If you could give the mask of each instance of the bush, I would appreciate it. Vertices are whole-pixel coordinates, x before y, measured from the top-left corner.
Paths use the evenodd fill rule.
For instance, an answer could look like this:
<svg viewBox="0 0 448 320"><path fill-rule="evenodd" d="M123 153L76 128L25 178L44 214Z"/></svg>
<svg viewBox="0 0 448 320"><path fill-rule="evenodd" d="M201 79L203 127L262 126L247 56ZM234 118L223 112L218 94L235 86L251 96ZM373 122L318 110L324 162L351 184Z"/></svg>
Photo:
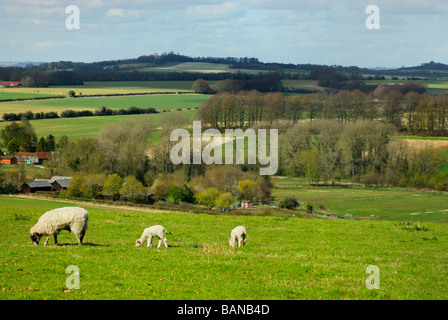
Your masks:
<svg viewBox="0 0 448 320"><path fill-rule="evenodd" d="M304 205L304 207L307 213L312 213L313 211L313 207L310 203L306 202Z"/></svg>
<svg viewBox="0 0 448 320"><path fill-rule="evenodd" d="M287 197L280 202L279 205L280 208L284 208L292 210L298 207L299 205L298 201L297 200L294 196L291 196Z"/></svg>

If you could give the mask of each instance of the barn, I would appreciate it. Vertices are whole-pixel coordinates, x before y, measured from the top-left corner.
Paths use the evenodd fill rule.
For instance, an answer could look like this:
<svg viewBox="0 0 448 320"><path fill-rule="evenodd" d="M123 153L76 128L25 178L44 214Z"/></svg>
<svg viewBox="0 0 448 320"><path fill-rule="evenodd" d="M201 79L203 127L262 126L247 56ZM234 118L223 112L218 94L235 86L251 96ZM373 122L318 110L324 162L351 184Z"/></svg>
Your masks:
<svg viewBox="0 0 448 320"><path fill-rule="evenodd" d="M22 194L33 193L37 191L52 191L53 189L51 184L49 180L35 180L33 181L24 183L21 188L21 192Z"/></svg>
<svg viewBox="0 0 448 320"><path fill-rule="evenodd" d="M69 183L72 178L70 177L53 177L50 179L50 183L52 186L53 191L59 191L66 190L69 184Z"/></svg>
<svg viewBox="0 0 448 320"><path fill-rule="evenodd" d="M0 164L14 165L17 164L17 158L15 157L5 156L1 156L0 159Z"/></svg>
<svg viewBox="0 0 448 320"><path fill-rule="evenodd" d="M50 153L46 152L18 152L14 155L19 163L31 164L35 165L40 164L42 164L44 160L48 160L50 157Z"/></svg>

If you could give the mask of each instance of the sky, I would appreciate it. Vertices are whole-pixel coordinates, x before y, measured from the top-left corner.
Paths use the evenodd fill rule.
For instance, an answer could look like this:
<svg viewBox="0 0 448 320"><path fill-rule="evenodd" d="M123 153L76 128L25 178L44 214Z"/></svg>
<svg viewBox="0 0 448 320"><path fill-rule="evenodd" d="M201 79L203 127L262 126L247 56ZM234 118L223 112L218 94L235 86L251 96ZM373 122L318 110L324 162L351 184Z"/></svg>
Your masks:
<svg viewBox="0 0 448 320"><path fill-rule="evenodd" d="M157 53L172 52L193 57L254 57L263 62L303 63L367 67L388 67L413 66L432 61L448 64L448 0L273 0L187 0L0 0L0 61L37 61L41 62L64 61L89 62L133 58ZM366 28L366 21L372 13L365 10L370 4L379 8L379 29ZM67 19L73 24L72 10L66 13L66 8L71 5L79 7L79 29L69 29L66 25Z"/></svg>

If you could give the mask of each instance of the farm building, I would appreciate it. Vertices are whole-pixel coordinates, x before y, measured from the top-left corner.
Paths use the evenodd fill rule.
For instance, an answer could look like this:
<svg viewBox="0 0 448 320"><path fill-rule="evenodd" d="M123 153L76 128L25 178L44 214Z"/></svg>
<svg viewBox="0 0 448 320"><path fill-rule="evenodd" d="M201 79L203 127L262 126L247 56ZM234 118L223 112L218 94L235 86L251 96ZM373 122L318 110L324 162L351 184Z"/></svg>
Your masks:
<svg viewBox="0 0 448 320"><path fill-rule="evenodd" d="M22 83L21 85L20 81L0 81L0 87L22 87Z"/></svg>
<svg viewBox="0 0 448 320"><path fill-rule="evenodd" d="M244 209L249 209L253 208L253 203L250 201L241 201L241 208Z"/></svg>
<svg viewBox="0 0 448 320"><path fill-rule="evenodd" d="M69 183L72 178L70 177L53 177L49 180L52 187L53 191L59 191L66 190Z"/></svg>
<svg viewBox="0 0 448 320"><path fill-rule="evenodd" d="M21 192L22 194L33 193L37 191L51 191L53 190L52 186L49 181L50 180L42 180L36 179L36 180L24 183L21 188Z"/></svg>
<svg viewBox="0 0 448 320"><path fill-rule="evenodd" d="M5 164L12 165L17 164L17 158L15 157L5 156L1 156L0 159L0 164Z"/></svg>
<svg viewBox="0 0 448 320"><path fill-rule="evenodd" d="M18 163L33 164L33 165L42 164L44 160L48 160L50 157L50 153L46 152L33 152L35 153L29 152L17 152L15 155L16 158Z"/></svg>

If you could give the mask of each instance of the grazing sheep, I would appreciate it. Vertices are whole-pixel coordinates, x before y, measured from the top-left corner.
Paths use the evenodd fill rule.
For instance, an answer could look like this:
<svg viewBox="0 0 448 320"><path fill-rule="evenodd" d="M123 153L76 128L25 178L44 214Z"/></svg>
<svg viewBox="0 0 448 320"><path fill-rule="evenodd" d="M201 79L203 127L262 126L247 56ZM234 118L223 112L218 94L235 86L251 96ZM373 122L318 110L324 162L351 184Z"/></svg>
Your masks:
<svg viewBox="0 0 448 320"><path fill-rule="evenodd" d="M239 248L242 244L245 245L246 243L246 234L247 236L246 228L243 226L237 226L231 231L231 235L229 240L229 244L231 248L235 247L235 241L238 241L238 246Z"/></svg>
<svg viewBox="0 0 448 320"><path fill-rule="evenodd" d="M57 236L61 230L71 231L78 239L78 245L82 245L83 238L88 227L88 219L89 215L87 210L79 207L65 207L52 210L45 213L40 217L38 221L30 230L30 237L34 245L38 245L42 236L47 236L44 246L46 246L51 236L54 236L55 243L57 246Z"/></svg>
<svg viewBox="0 0 448 320"><path fill-rule="evenodd" d="M161 246L162 240L166 248L168 245L167 240L165 236L166 230L163 226L159 225L154 225L144 230L142 236L138 239L136 240L136 244L134 245L138 246L142 245L146 240L147 242L147 247L153 246L152 242L152 238L154 237L158 237L159 238L158 247L157 245L158 249Z"/></svg>

